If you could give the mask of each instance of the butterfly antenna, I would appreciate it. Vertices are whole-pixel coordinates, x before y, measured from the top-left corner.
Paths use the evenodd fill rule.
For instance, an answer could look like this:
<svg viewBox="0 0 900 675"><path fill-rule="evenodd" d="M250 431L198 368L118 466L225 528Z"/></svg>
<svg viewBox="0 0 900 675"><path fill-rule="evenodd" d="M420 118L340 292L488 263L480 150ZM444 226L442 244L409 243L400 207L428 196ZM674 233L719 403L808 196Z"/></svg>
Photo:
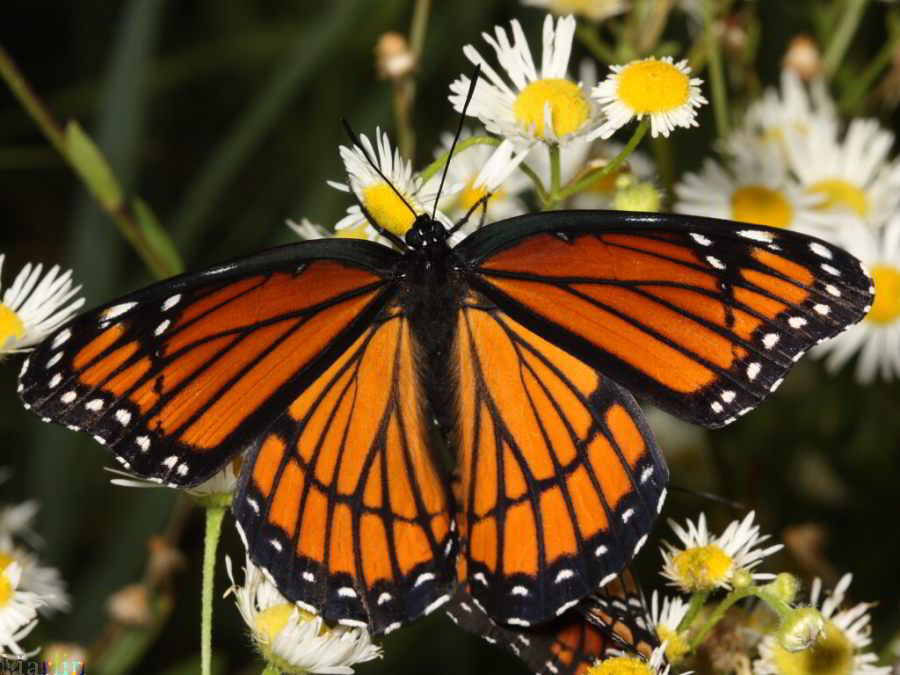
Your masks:
<svg viewBox="0 0 900 675"><path fill-rule="evenodd" d="M440 195L442 191L452 156L456 145L460 137L462 130L467 110L474 93L478 78L480 74L480 65L476 64L461 114L457 131L450 148L445 165L443 169L437 193L435 197L432 216L432 220L435 218Z"/></svg>
<svg viewBox="0 0 900 675"><path fill-rule="evenodd" d="M393 191L414 216L414 218L418 216L415 210L387 177L382 172L378 165L370 155L347 120L341 117L341 122L352 143L360 150L370 165Z"/></svg>
<svg viewBox="0 0 900 675"><path fill-rule="evenodd" d="M669 488L672 491L684 493L710 501L727 507L737 511L745 511L747 507L742 503L728 499L716 494L704 491L700 491L676 485L670 485Z"/></svg>

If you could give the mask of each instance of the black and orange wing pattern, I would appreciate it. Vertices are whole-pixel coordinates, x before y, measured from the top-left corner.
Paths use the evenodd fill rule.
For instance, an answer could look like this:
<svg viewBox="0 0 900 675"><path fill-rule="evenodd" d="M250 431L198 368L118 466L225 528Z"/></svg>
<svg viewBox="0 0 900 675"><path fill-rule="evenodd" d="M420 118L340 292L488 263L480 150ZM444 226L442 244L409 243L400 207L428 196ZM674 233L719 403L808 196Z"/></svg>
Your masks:
<svg viewBox="0 0 900 675"><path fill-rule="evenodd" d="M393 303L289 407L287 413L277 420L247 463L233 507L253 561L267 571L284 594L330 621L369 626L375 633L388 632L448 601L455 575L456 537L446 475L427 445L430 421L426 418L422 386L417 369L417 349L402 307Z"/></svg>
<svg viewBox="0 0 900 675"><path fill-rule="evenodd" d="M563 612L593 590L614 578L642 545L663 503L668 472L655 441L633 397L607 377L523 326L477 294L470 295L459 312L456 349L459 408L456 433L457 463L455 482L458 526L465 544L461 575L468 578L471 592L492 617L502 623L528 626L546 621Z"/></svg>
<svg viewBox="0 0 900 675"><path fill-rule="evenodd" d="M660 644L640 585L631 567L626 567L615 579L595 591L576 606L578 610L587 621L595 625L605 632L621 649L638 654L648 661L653 652Z"/></svg>
<svg viewBox="0 0 900 675"><path fill-rule="evenodd" d="M602 629L586 620L577 610L571 609L549 623L530 628L499 625L481 608L473 597L464 591L458 591L445 611L448 616L454 623L513 654L522 660L527 667L538 675L585 675L597 660L611 656L611 650L620 650L621 646L613 640Z"/></svg>
<svg viewBox="0 0 900 675"><path fill-rule="evenodd" d="M858 260L834 245L795 232L680 215L577 211L523 216L476 232L454 250L469 266L468 281L474 288L523 325L667 411L692 422L712 427L724 426L753 408L780 384L788 369L812 346L858 322L868 311L874 295L870 276Z"/></svg>
<svg viewBox="0 0 900 675"><path fill-rule="evenodd" d="M230 457L249 447L298 395L365 331L397 290L388 273L398 254L372 243L321 241L282 247L198 273L174 278L127 296L110 305L81 315L46 339L24 362L18 388L25 405L43 418L87 433L111 449L120 462L134 474L178 486L197 485L221 468Z"/></svg>

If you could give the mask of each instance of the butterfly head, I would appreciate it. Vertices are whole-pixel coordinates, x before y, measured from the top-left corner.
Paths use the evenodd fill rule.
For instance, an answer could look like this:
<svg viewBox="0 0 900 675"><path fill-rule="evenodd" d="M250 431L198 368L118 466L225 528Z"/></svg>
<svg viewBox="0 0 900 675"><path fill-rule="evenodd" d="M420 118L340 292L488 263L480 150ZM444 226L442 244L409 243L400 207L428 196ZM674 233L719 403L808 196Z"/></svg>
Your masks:
<svg viewBox="0 0 900 675"><path fill-rule="evenodd" d="M406 244L413 250L420 250L426 253L432 253L445 248L448 234L443 225L428 214L422 214L417 216L411 228L406 232L405 239Z"/></svg>

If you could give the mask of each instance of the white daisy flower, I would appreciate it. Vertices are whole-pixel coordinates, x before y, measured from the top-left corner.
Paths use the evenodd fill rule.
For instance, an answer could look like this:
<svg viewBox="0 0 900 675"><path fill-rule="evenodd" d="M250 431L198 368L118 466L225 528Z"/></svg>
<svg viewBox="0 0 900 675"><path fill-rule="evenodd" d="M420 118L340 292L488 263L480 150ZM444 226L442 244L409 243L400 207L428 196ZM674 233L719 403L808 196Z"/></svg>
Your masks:
<svg viewBox="0 0 900 675"><path fill-rule="evenodd" d="M32 266L29 262L21 270L10 287L3 294L0 303L0 355L26 350L36 344L74 315L84 303L84 298L75 298L81 287L73 287L71 269L61 274L59 266L55 266L41 278L43 266L39 264ZM0 254L0 274L5 256Z"/></svg>
<svg viewBox="0 0 900 675"><path fill-rule="evenodd" d="M749 135L736 132L726 148L732 159L730 171L711 158L705 161L699 173L688 172L676 186L676 212L724 219L774 227L788 228L821 235L822 231L832 225L833 217L818 210L825 197L805 191L790 174L781 154Z"/></svg>
<svg viewBox="0 0 900 675"><path fill-rule="evenodd" d="M354 194L359 203L348 208L347 213L335 226L336 236L364 238L390 245L389 241L370 224L362 208L384 229L402 238L412 226L417 215L430 213L436 194L423 190L421 178L413 172L412 163L402 158L396 149L392 150L388 136L377 128L375 135L377 151L365 134L360 134L360 141L370 157L393 186L389 185L370 164L363 150L357 147L340 146L340 153L349 177L349 184L329 181L329 185L341 191ZM435 217L449 227L450 221L439 211Z"/></svg>
<svg viewBox="0 0 900 675"><path fill-rule="evenodd" d="M814 124L829 126L836 130L839 125L839 121L835 105L828 91L825 81L820 78L812 80L807 87L797 74L789 70L782 70L780 88L767 88L761 98L751 104L746 111L743 122L743 128L749 133L783 151L789 134L805 136Z"/></svg>
<svg viewBox="0 0 900 675"><path fill-rule="evenodd" d="M549 14L544 21L541 69L537 70L521 25L514 19L511 23L512 42L504 27L496 27L494 36L483 32L483 37L494 50L505 77L494 70L472 45L466 45L462 51L473 64L480 65L482 70L466 114L478 118L489 131L514 141L531 145L537 142L565 145L577 139L595 137L603 117L583 85L570 79L567 74L576 22L573 16L560 17L555 25ZM462 112L470 85L470 77L462 76L451 84L450 100L457 112Z"/></svg>
<svg viewBox="0 0 900 675"><path fill-rule="evenodd" d="M811 648L796 652L789 652L779 645L774 634L766 635L758 645L759 658L752 663L755 675L887 675L892 672L889 666L880 667L876 665L877 655L864 650L870 645L870 603L861 603L849 608L841 609L846 593L853 576L847 573L838 583L832 594L822 599L822 582L817 577L812 584L810 600L811 606L819 609L825 621L824 635Z"/></svg>
<svg viewBox="0 0 900 675"><path fill-rule="evenodd" d="M42 612L65 611L69 609L70 601L65 587L65 583L61 577L59 571L52 567L41 565L37 556L20 547L14 546L8 546L9 542L4 542L0 549L0 570L4 570L15 566L19 573L18 588L34 595L40 600Z"/></svg>
<svg viewBox="0 0 900 675"><path fill-rule="evenodd" d="M607 138L634 119L642 120L645 115L650 117L651 136L666 136L677 127L697 126L696 110L708 101L699 93L702 80L690 77L690 72L686 59L674 64L671 56L658 59L652 57L610 67L612 73L592 91L592 96L602 107L607 119L599 130L600 138Z"/></svg>
<svg viewBox="0 0 900 675"><path fill-rule="evenodd" d="M596 662L588 671L588 675L668 675L671 665L667 663L665 657L667 645L664 643L653 651L649 660L636 655L623 653L618 650L611 650L614 655ZM681 675L691 675L691 671L687 671Z"/></svg>
<svg viewBox="0 0 900 675"><path fill-rule="evenodd" d="M701 513L696 525L691 520L687 521L686 530L670 519L669 524L680 540L680 547L665 541L661 551L663 559L662 575L683 592L710 591L719 588L730 588L732 578L737 571L751 571L766 557L783 548L782 543L765 548L759 547L770 535L760 535L760 527L753 523L754 515L752 511L741 521L733 521L720 536L712 536L707 529L705 514ZM753 580L773 579L772 574L752 573Z"/></svg>
<svg viewBox="0 0 900 675"><path fill-rule="evenodd" d="M857 351L856 379L863 384L871 383L878 376L887 381L900 378L900 214L896 214L879 233L859 224L842 228L835 240L858 257L866 266L872 276L875 293L875 297L871 310L863 320L835 338L817 346L812 353L825 358L826 367L832 371L839 370Z"/></svg>
<svg viewBox="0 0 900 675"><path fill-rule="evenodd" d="M138 478L129 473L113 468L105 469L117 477L111 480L112 484L123 487L144 488L156 488L163 487L180 489L203 503L211 505L229 506L238 482L245 455L241 454L228 461L223 468L207 480L196 486L181 489L173 484L164 484L159 480Z"/></svg>
<svg viewBox="0 0 900 675"><path fill-rule="evenodd" d="M244 583L240 585L235 582L230 558L226 556L226 568L233 585L226 594L234 593L238 610L249 628L255 644L265 660L280 671L288 673L319 673L342 674L354 672L351 666L381 657L380 647L372 642L366 628L362 627L329 626L318 616L312 614L285 599L259 568L253 565L248 556L246 562Z"/></svg>
<svg viewBox="0 0 900 675"><path fill-rule="evenodd" d="M821 194L825 199L820 208L845 220L848 216L857 218L873 226L881 226L900 209L900 160L888 160L894 141L894 134L880 126L875 119L853 119L841 139L834 125L823 120L812 120L806 133L788 133L786 145L789 166L807 192Z"/></svg>
<svg viewBox="0 0 900 675"><path fill-rule="evenodd" d="M557 15L565 15L572 14L582 16L590 20L598 22L629 11L632 4L627 0L521 0L524 5L542 8Z"/></svg>
<svg viewBox="0 0 900 675"><path fill-rule="evenodd" d="M496 147L480 143L455 152L447 169L445 187L451 187L450 194L442 195L438 208L456 223L462 218L482 199L490 193L484 222L489 223L523 214L528 210L518 196L531 187L531 180L517 168L528 153L527 150L516 153L512 142L505 141ZM453 134L443 134L441 146L434 154L439 157L449 150L454 138ZM482 212L480 208L472 216L470 222L463 228L464 232L472 231L480 221ZM426 188L436 192L441 179L440 171L426 183ZM473 135L465 129L460 136L460 142Z"/></svg>
<svg viewBox="0 0 900 675"><path fill-rule="evenodd" d="M38 594L21 589L21 582L23 571L21 566L14 561L0 569L0 655L7 657L24 658L36 654L39 650L25 652L19 643L37 626L37 610L45 604L43 600Z"/></svg>
<svg viewBox="0 0 900 675"><path fill-rule="evenodd" d="M679 663L690 650L686 631L679 631L680 624L689 611L689 604L679 597L664 597L660 603L660 597L657 591L654 591L651 599L650 614L653 627L660 642L666 645L664 652L667 661L672 664Z"/></svg>

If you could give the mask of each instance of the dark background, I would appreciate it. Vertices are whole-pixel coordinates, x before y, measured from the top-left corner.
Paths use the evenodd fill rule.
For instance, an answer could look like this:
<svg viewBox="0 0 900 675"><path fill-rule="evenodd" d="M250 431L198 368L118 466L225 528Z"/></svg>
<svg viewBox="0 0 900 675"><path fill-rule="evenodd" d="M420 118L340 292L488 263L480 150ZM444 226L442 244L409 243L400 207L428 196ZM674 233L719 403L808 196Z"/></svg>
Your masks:
<svg viewBox="0 0 900 675"><path fill-rule="evenodd" d="M190 269L293 239L284 219L304 217L330 225L342 214L347 201L323 181L342 178L337 146L345 141L337 119L346 115L362 133L393 126L389 85L375 78L372 53L376 38L387 29L407 32L413 5L409 0L343 0L334 3L130 0L5 0L0 6L0 40L59 119L77 118L100 144L123 184L154 207ZM660 443L668 452L673 484L711 491L756 509L765 530L778 536L802 525L823 536L822 549L800 545L771 559L769 569L794 571L808 580L812 574L855 572L852 599L880 601L874 610L876 647L881 648L900 629L897 528L900 511L900 387L896 384L856 385L848 369L832 377L817 363L805 358L769 402L723 431L682 434L659 427ZM40 500L41 559L61 569L74 597L74 611L39 625L28 645L64 640L89 645L106 625L105 602L110 593L140 578L146 561L148 536L165 529L176 497L172 490L132 490L109 486L110 455L82 436L42 423L22 410L14 394L18 358L9 358L0 367L0 462L16 472L3 487L3 501ZM5 286L25 261L72 266L91 307L152 281L150 273L0 84L0 252L6 252ZM517 16L537 48L543 12L506 0L434 2L420 71L414 120L418 167L431 159L439 133L456 125L446 97L450 80L471 68L460 50L467 41L483 47L479 32ZM382 661L359 666L359 673L461 673L526 672L515 660L455 627L440 615L388 636ZM134 673L194 672L199 635L199 601L203 524L199 509L193 510L179 543L190 564L177 578L176 609ZM767 2L739 6L763 29L754 65L762 83L776 83L780 59L792 34L818 30L810 18L814 2ZM219 599L228 584L222 563L217 570L214 646L220 672L260 672L233 601ZM841 72L846 82L884 43L885 3L872 3ZM715 135L709 105L701 112L699 129L674 134L671 149L677 173L699 166ZM664 514L680 520L705 509L717 528L741 514L687 494L672 494ZM667 528L662 522L637 562L647 588L662 587L655 539ZM240 565L244 555L228 515L221 547ZM689 34L683 15L675 13L666 36L678 40ZM871 103L862 109L896 129L896 115Z"/></svg>

